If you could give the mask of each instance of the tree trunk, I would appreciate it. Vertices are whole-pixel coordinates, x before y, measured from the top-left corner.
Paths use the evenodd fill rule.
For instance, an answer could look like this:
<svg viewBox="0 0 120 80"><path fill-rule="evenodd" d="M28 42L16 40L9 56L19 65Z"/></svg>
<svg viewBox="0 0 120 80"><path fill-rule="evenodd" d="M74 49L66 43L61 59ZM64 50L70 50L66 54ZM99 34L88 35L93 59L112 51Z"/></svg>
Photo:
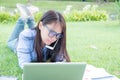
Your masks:
<svg viewBox="0 0 120 80"><path fill-rule="evenodd" d="M96 0L97 3L100 3L100 0Z"/></svg>
<svg viewBox="0 0 120 80"><path fill-rule="evenodd" d="M27 0L29 1L26 3L31 4L31 0Z"/></svg>
<svg viewBox="0 0 120 80"><path fill-rule="evenodd" d="M81 1L85 1L87 0L83 0Z"/></svg>
<svg viewBox="0 0 120 80"><path fill-rule="evenodd" d="M104 0L104 2L108 2L108 0Z"/></svg>

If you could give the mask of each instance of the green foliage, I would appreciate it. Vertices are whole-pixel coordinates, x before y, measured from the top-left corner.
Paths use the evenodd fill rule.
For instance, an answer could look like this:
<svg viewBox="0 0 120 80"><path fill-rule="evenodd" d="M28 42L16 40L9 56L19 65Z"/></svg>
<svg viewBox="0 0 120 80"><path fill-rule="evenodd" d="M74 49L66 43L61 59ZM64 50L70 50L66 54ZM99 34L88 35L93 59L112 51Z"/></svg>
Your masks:
<svg viewBox="0 0 120 80"><path fill-rule="evenodd" d="M38 12L40 13L36 13L34 17L35 17L35 22L38 22L43 14L42 12Z"/></svg>
<svg viewBox="0 0 120 80"><path fill-rule="evenodd" d="M83 1L89 2L94 2L99 1L103 2L105 0L86 0ZM114 2L116 0L107 0L110 2ZM62 1L74 1L72 0L59 0ZM82 1L84 0L74 0L75 1Z"/></svg>
<svg viewBox="0 0 120 80"><path fill-rule="evenodd" d="M104 21L108 19L108 16L106 12L104 11L81 11L73 10L75 11L71 11L69 14L65 14L64 16L66 21L99 21L103 20ZM18 19L19 15L20 14L16 14L12 15L9 13L5 12L1 12L0 15L0 23L7 23L14 22ZM40 13L36 13L34 17L35 17L35 22L38 22L43 14L42 12L38 12Z"/></svg>
<svg viewBox="0 0 120 80"><path fill-rule="evenodd" d="M21 14L14 14L14 15L7 12L0 12L0 23L7 23L16 22L20 15ZM36 13L34 17L35 17L35 22L39 21L43 13L41 12L37 13Z"/></svg>
<svg viewBox="0 0 120 80"><path fill-rule="evenodd" d="M118 19L120 23L120 2L116 0L115 5L116 3L116 7L118 14Z"/></svg>
<svg viewBox="0 0 120 80"><path fill-rule="evenodd" d="M106 12L104 11L99 11L95 10L91 11L92 10L79 11L75 10L73 11L72 11L68 14L66 14L64 15L66 20L69 21L99 21L103 20L104 21L108 19L108 16Z"/></svg>
<svg viewBox="0 0 120 80"><path fill-rule="evenodd" d="M116 2L116 7L120 12L120 2L119 2L116 0L115 4Z"/></svg>
<svg viewBox="0 0 120 80"><path fill-rule="evenodd" d="M16 20L19 16L20 15L16 14L13 15L7 12L0 12L0 23L4 23L15 22Z"/></svg>
<svg viewBox="0 0 120 80"><path fill-rule="evenodd" d="M20 15L18 14L11 15L10 13L6 12L0 12L0 23L5 23L16 22ZM43 13L41 12L37 13L36 13L34 17L35 17L35 22L39 21Z"/></svg>

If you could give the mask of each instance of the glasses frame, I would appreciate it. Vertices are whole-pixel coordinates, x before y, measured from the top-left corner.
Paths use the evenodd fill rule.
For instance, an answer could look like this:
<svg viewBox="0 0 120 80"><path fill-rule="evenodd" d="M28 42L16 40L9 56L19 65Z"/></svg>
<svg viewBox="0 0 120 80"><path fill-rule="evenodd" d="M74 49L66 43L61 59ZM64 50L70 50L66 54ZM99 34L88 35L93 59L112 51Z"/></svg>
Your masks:
<svg viewBox="0 0 120 80"><path fill-rule="evenodd" d="M43 26L49 31L48 36L51 38L53 38L55 35L56 39L59 39L63 37L63 34L62 33L58 33L52 30L46 25Z"/></svg>

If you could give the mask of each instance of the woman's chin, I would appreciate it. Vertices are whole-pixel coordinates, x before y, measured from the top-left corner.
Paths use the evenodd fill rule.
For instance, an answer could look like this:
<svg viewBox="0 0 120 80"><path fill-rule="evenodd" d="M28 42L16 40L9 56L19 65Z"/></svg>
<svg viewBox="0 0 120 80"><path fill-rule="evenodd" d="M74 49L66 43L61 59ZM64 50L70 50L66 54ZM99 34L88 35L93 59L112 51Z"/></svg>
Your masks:
<svg viewBox="0 0 120 80"><path fill-rule="evenodd" d="M49 45L51 44L51 42L47 42L44 44Z"/></svg>

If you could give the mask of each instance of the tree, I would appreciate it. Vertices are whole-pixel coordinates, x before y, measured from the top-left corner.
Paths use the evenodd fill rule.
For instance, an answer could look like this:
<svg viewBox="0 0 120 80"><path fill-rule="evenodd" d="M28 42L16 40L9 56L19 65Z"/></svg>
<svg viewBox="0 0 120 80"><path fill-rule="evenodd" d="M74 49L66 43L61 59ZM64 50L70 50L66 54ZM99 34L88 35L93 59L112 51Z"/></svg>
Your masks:
<svg viewBox="0 0 120 80"><path fill-rule="evenodd" d="M119 0L115 0L118 2L119 2Z"/></svg>
<svg viewBox="0 0 120 80"><path fill-rule="evenodd" d="M119 0L116 0L116 8L118 11L118 15L119 25L120 23L120 4Z"/></svg>
<svg viewBox="0 0 120 80"><path fill-rule="evenodd" d="M27 3L30 4L31 4L31 0L28 0Z"/></svg>
<svg viewBox="0 0 120 80"><path fill-rule="evenodd" d="M108 2L108 0L103 0L106 2Z"/></svg>

